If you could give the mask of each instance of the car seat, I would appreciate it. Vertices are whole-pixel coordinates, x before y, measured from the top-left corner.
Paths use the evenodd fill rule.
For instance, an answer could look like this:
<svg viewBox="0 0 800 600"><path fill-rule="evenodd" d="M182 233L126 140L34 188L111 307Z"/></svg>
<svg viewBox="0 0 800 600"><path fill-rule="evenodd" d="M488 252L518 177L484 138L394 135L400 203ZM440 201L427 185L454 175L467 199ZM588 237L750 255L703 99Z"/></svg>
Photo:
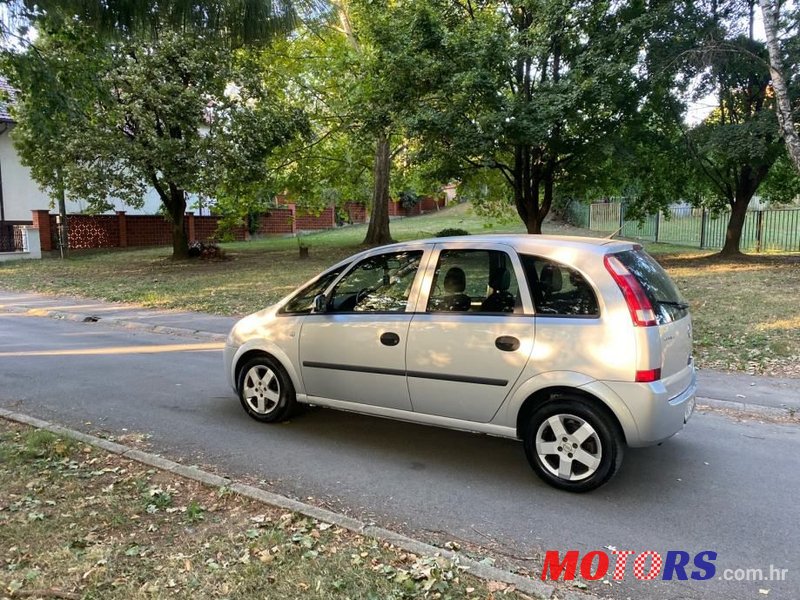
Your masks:
<svg viewBox="0 0 800 600"><path fill-rule="evenodd" d="M481 306L482 312L513 312L516 304L516 300L513 294L508 291L511 281L510 271L503 267L496 270L490 278L489 284L493 291L484 301Z"/></svg>
<svg viewBox="0 0 800 600"><path fill-rule="evenodd" d="M551 298L556 293L562 290L563 286L563 278L561 270L558 266L551 264L546 264L542 269L540 277L540 284L543 294L544 299L547 300Z"/></svg>
<svg viewBox="0 0 800 600"><path fill-rule="evenodd" d="M471 304L471 298L464 293L466 286L466 277L464 271L458 267L451 267L447 272L444 279L444 289L446 294L442 300L442 306L444 310L451 311L469 311Z"/></svg>

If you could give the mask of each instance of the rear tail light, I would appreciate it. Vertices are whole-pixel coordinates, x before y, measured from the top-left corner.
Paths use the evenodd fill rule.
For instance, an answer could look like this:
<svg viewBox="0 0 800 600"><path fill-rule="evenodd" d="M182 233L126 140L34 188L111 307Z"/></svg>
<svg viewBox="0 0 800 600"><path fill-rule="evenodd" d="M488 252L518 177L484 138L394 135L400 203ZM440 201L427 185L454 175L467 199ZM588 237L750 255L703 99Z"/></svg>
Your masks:
<svg viewBox="0 0 800 600"><path fill-rule="evenodd" d="M604 259L604 265L621 290L624 297L634 325L642 327L657 325L655 312L640 283L614 255L606 255Z"/></svg>
<svg viewBox="0 0 800 600"><path fill-rule="evenodd" d="M655 368L657 369L641 370L637 370L635 376L635 382L649 383L657 381L661 378L661 368Z"/></svg>

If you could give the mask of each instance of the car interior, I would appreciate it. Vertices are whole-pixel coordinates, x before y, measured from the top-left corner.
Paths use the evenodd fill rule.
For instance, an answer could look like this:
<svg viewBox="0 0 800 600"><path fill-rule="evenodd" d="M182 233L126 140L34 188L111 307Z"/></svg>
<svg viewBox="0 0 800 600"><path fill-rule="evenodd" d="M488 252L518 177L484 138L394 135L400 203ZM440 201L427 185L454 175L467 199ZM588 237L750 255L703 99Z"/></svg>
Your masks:
<svg viewBox="0 0 800 600"><path fill-rule="evenodd" d="M492 250L443 250L440 254L428 303L427 312L457 312L512 313L522 311L522 304L517 283L509 257L505 252Z"/></svg>

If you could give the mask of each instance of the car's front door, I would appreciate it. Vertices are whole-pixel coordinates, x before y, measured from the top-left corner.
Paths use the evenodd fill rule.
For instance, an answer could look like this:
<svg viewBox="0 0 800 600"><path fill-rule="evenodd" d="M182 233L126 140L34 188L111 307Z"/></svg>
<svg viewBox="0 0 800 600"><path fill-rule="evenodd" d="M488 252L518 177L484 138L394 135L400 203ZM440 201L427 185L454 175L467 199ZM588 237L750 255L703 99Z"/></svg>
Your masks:
<svg viewBox="0 0 800 600"><path fill-rule="evenodd" d="M428 272L409 331L407 355L408 385L415 412L444 416L477 422L490 421L520 375L532 351L534 336L534 321L530 296L526 286L520 286L522 270L518 258L509 247L499 244L487 244L478 247L461 242L437 244L430 260Z"/></svg>
<svg viewBox="0 0 800 600"><path fill-rule="evenodd" d="M315 397L407 410L412 410L405 374L405 356L408 330L413 308L408 305L416 300L420 285L419 268L427 250L422 246L412 249L375 254L359 261L339 280L328 295L325 313L313 313L305 317L300 333L299 350L304 386L310 401Z"/></svg>

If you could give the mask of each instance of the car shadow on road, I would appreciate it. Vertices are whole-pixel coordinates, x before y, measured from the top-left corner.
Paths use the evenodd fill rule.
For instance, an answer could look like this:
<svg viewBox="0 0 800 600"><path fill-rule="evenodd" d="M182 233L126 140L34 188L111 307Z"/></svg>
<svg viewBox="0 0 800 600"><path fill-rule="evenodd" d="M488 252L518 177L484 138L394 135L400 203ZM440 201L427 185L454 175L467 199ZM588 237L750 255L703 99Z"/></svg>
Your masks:
<svg viewBox="0 0 800 600"><path fill-rule="evenodd" d="M331 478L337 480L336 465L347 464L349 470L365 472L380 471L382 477L393 476L414 487L435 485L443 480L458 480L472 490L511 490L548 497L551 493L560 494L539 480L528 466L522 445L518 441L362 415L318 407L309 407L289 422L278 425L262 424L249 420L233 400L216 406L224 420L239 423L244 430L262 435L269 431L268 445L286 443L295 448L300 445L305 456L316 456L320 462L333 464ZM600 495L609 498L666 501L681 480L691 485L691 471L697 468L691 438L680 435L660 446L643 449L628 449L620 472L609 484L584 498Z"/></svg>

